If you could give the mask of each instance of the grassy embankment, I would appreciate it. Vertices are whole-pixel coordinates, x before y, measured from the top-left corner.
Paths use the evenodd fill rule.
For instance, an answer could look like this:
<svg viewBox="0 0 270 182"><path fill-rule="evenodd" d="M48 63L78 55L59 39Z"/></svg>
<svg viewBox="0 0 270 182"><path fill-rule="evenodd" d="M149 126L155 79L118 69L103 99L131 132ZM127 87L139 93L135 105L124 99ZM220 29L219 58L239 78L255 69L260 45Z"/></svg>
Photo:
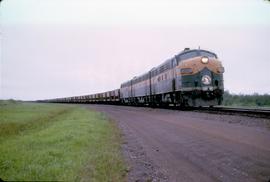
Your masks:
<svg viewBox="0 0 270 182"><path fill-rule="evenodd" d="M262 95L256 94L251 95L237 94L239 95L229 93L228 91L225 91L224 96L223 105L228 106L236 106L253 107L270 107L270 95L266 94Z"/></svg>
<svg viewBox="0 0 270 182"><path fill-rule="evenodd" d="M74 106L50 104L25 103L20 102L0 101L0 178L4 180L20 180L33 181L40 180L44 181L48 180L75 181L125 181L125 166L123 162L120 150L120 146L121 140L119 131L115 125L107 119L104 115Z"/></svg>

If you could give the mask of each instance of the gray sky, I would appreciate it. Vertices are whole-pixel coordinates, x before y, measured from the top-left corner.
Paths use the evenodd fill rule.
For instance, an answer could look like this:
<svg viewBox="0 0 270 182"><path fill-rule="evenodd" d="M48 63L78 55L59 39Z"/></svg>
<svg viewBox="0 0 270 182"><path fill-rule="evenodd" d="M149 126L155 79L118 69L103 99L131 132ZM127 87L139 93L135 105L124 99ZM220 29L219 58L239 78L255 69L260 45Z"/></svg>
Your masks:
<svg viewBox="0 0 270 182"><path fill-rule="evenodd" d="M147 71L178 53L186 47L195 48L200 47L217 53L225 68L224 80L226 89L234 93L241 93L248 94L256 92L262 94L266 93L270 94L270 78L269 74L270 62L270 3L262 0L206 1L193 0L189 1L173 0L169 1L161 0L143 0L133 1L113 0L107 1L65 0L4 0L0 6L1 18L1 99L13 98L26 100L51 98L78 95L89 94L119 88L121 83Z"/></svg>

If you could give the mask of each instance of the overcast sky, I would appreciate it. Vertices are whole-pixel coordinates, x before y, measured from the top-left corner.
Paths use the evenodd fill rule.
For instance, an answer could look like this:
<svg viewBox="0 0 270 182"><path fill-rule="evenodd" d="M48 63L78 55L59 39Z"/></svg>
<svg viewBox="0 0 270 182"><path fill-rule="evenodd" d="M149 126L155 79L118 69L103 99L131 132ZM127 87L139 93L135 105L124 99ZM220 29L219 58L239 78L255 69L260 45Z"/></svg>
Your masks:
<svg viewBox="0 0 270 182"><path fill-rule="evenodd" d="M122 0L45 0L3 0L0 6L1 20L1 50L0 54L1 62L1 92L0 99L14 99L31 100L89 94L119 88L121 83L143 73L160 64L167 59L182 51L185 47L206 49L215 52L219 57L225 68L224 80L225 84L225 89L231 92L249 94L256 92L262 94L266 93L270 94L270 3L262 0L234 0L220 1L210 0L206 1L192 0L187 1L175 0L138 0L134 1Z"/></svg>

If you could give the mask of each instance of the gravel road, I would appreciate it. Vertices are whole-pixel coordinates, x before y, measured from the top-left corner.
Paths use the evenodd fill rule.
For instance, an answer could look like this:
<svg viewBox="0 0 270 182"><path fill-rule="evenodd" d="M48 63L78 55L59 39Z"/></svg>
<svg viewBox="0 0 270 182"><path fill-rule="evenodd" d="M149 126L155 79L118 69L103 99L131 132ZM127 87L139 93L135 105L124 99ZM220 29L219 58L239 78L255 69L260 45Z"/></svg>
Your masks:
<svg viewBox="0 0 270 182"><path fill-rule="evenodd" d="M226 181L230 182L235 181L270 181L270 119L263 119L232 115L221 115L188 111L179 111L163 109L156 109L140 107L117 106L107 105L86 105L86 107L105 113L110 118L118 122L119 126L122 130L125 141L123 145L123 152L130 167L128 177L128 181L167 181L171 182L186 181Z"/></svg>

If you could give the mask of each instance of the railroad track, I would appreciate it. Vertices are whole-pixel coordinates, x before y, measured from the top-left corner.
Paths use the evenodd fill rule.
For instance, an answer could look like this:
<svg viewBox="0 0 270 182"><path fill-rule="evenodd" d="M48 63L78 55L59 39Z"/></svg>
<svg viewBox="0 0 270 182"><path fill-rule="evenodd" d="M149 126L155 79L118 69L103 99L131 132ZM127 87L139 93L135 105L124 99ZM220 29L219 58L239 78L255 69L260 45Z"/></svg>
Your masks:
<svg viewBox="0 0 270 182"><path fill-rule="evenodd" d="M238 114L251 116L258 117L270 118L270 109L266 109L250 108L244 108L226 107L222 107L216 106L218 107L205 107L193 109L200 112L221 113L231 114Z"/></svg>
<svg viewBox="0 0 270 182"><path fill-rule="evenodd" d="M157 108L171 109L175 110L190 111L203 112L219 114L223 114L234 115L234 114L248 116L263 118L267 118L270 119L270 108L266 109L253 108L249 108L231 107L222 106L206 107L191 107L181 108L178 106L169 105L170 106L160 106ZM136 106L139 107L146 107L144 106Z"/></svg>

